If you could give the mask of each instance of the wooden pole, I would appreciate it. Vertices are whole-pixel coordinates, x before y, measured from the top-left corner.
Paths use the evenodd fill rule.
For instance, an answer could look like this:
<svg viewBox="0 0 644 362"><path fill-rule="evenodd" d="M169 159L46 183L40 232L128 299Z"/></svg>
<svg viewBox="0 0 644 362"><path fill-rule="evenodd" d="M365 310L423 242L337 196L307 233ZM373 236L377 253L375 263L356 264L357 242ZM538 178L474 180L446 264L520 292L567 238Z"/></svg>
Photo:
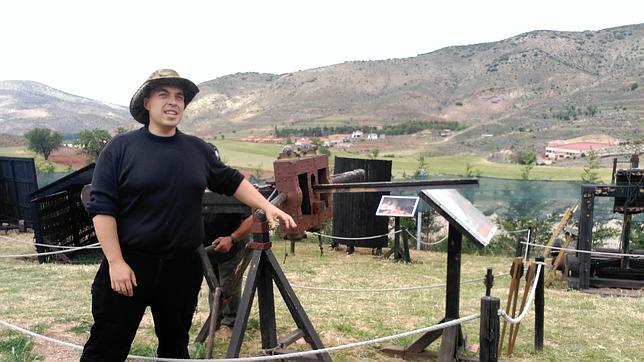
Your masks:
<svg viewBox="0 0 644 362"><path fill-rule="evenodd" d="M498 361L499 329L499 320L498 311L500 308L500 299L496 297L485 296L481 298L480 337L480 343L479 358L481 362L494 361Z"/></svg>
<svg viewBox="0 0 644 362"><path fill-rule="evenodd" d="M521 257L516 257L513 261L511 269L511 278L512 276L510 287L508 293L508 298L506 304L506 314L509 314L512 303L516 303L516 298L520 279L521 275L522 259ZM501 355L502 353L503 346L506 328L507 326L507 322L504 318L500 337L498 354Z"/></svg>
<svg viewBox="0 0 644 362"><path fill-rule="evenodd" d="M536 268L536 264L532 263L529 267L528 272L526 276L526 281L524 285L524 291L522 296L521 305L519 310L524 310L526 303L528 294L531 287L534 279L534 275ZM514 330L511 329L509 338L508 349L508 356L512 355L516 339L520 326L520 322L514 325Z"/></svg>
<svg viewBox="0 0 644 362"><path fill-rule="evenodd" d="M537 282L535 293L535 351L539 352L543 350L544 340L544 308L545 304L544 293L544 266L542 266L542 270L538 277ZM545 259L541 256L536 258L536 263L543 263Z"/></svg>
<svg viewBox="0 0 644 362"><path fill-rule="evenodd" d="M590 185L582 185L581 190L581 198L578 242L577 249L584 251L591 251L593 231L592 230L595 191L595 187ZM590 271L591 256L587 253L578 253L579 267L579 289L589 289Z"/></svg>

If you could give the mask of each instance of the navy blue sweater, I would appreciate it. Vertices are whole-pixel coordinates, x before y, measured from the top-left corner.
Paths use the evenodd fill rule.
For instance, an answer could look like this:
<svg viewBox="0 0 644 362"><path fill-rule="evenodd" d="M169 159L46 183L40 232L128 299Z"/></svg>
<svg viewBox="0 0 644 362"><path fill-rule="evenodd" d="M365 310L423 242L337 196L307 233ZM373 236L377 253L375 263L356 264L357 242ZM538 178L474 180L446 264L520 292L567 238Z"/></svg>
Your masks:
<svg viewBox="0 0 644 362"><path fill-rule="evenodd" d="M201 211L202 196L206 187L215 192L232 195L244 178L239 172L221 163L216 157L210 145L196 137L184 134L178 130L173 137L160 137L152 134L144 127L138 130L115 136L106 146L98 158L93 176L91 198L87 208L92 217L98 214L115 216L117 223L118 235L122 249L159 255L169 253L182 253L195 250L204 238L204 232Z"/></svg>

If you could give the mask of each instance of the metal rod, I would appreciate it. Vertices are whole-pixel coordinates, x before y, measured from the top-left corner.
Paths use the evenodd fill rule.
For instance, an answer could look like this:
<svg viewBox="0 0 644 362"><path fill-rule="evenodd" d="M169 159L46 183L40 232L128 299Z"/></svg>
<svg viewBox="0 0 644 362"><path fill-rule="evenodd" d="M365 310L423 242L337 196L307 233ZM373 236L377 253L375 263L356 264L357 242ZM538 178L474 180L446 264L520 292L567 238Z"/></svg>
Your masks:
<svg viewBox="0 0 644 362"><path fill-rule="evenodd" d="M327 193L333 192L338 193L373 192L407 190L429 189L444 188L456 188L478 186L478 179L456 179L454 180L434 180L412 181L390 181L366 182L335 184L320 184L311 186L314 192Z"/></svg>
<svg viewBox="0 0 644 362"><path fill-rule="evenodd" d="M357 169L345 172L338 174L332 175L330 178L330 182L333 184L353 182L363 182L365 178L366 174L365 169Z"/></svg>

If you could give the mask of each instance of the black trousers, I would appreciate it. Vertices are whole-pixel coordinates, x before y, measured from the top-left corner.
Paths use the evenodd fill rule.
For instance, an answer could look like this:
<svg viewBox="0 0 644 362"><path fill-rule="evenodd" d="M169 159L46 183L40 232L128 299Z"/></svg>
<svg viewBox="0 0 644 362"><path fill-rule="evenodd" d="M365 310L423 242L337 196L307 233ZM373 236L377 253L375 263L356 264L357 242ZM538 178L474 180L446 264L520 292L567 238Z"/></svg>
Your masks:
<svg viewBox="0 0 644 362"><path fill-rule="evenodd" d="M189 358L188 348L189 333L203 276L201 261L197 252L182 256L168 255L160 257L124 252L123 255L125 260L134 271L138 286L134 289L134 296L128 297L114 292L111 288L108 263L103 259L92 285L92 311L94 322L80 361L125 361L146 307L150 306L158 339L157 356L168 358Z"/></svg>

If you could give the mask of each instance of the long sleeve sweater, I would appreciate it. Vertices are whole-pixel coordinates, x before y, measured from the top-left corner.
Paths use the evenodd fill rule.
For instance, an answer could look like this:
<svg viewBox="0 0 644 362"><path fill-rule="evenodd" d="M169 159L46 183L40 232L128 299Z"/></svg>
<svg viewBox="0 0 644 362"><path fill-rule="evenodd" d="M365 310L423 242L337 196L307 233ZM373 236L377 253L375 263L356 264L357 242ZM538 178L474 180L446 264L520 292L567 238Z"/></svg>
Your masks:
<svg viewBox="0 0 644 362"><path fill-rule="evenodd" d="M227 166L218 160L210 145L198 138L177 131L173 137L160 137L151 133L144 127L138 130L115 136L106 146L98 158L93 175L91 197L87 208L92 217L98 214L115 216L121 249L161 255L167 253L180 253L192 251L202 242L204 235L201 208L203 193L206 187L215 192L232 195L244 178L238 171Z"/></svg>

